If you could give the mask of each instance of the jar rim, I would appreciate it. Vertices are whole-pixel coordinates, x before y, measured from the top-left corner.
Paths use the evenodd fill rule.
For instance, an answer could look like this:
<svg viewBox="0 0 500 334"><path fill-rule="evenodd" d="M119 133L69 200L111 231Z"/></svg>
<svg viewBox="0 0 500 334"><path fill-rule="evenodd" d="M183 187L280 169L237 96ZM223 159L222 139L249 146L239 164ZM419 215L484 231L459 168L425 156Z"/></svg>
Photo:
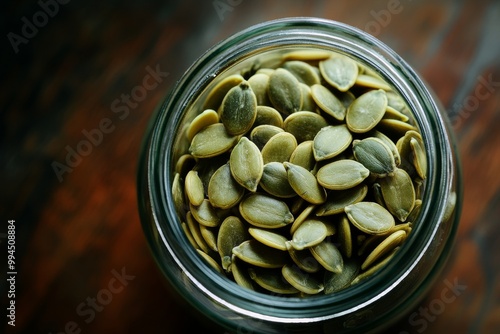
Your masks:
<svg viewBox="0 0 500 334"><path fill-rule="evenodd" d="M445 209L444 204L453 177L450 157L446 155L451 145L445 134L445 121L440 117L436 103L422 81L406 62L386 45L361 30L336 21L306 17L295 17L263 22L235 34L206 51L186 72L161 107L151 137L151 147L148 157L148 185L155 217L156 240L160 240L171 255L175 263L202 294L240 314L277 322L315 322L351 313L366 306L383 297L399 284L415 267L428 248L440 225L431 227L418 223L404 244L387 265L367 281L331 295L315 296L307 299L276 296L250 291L210 270L202 270L210 267L196 256L195 250L190 248L180 250L175 247L185 237L179 227L173 228L169 224L179 225L173 208L170 188L172 177L170 160L174 143L173 139L184 111L200 92L220 72L240 62L251 54L276 47L303 46L313 46L338 51L354 56L371 65L393 84L415 113L416 119L428 148L429 173L420 218L426 217L431 221L440 221ZM165 272L179 289L184 289L177 281L181 278ZM413 247L419 250L416 254L409 251ZM226 62L223 67L219 62L225 57ZM396 278L390 275L396 271L400 273ZM209 288L205 283L205 279L211 284ZM194 263L185 263L188 258ZM348 301L355 298L356 303Z"/></svg>

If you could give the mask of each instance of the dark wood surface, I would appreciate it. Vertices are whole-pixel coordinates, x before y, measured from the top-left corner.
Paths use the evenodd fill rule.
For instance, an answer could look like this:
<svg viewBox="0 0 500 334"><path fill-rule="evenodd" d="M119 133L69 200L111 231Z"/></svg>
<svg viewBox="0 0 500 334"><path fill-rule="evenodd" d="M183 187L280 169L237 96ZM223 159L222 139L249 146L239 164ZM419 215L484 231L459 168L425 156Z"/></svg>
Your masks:
<svg viewBox="0 0 500 334"><path fill-rule="evenodd" d="M386 0L365 2L351 1L215 1L235 4L218 13L213 1L61 1L61 5L50 7L51 15L43 15L41 5L34 1L4 1L0 6L1 41L0 140L1 246L1 299L7 302L6 267L7 263L6 238L8 219L16 220L16 327L11 327L4 316L0 327L11 333L54 333L78 331L82 333L181 333L204 330L169 294L150 254L139 221L136 196L136 172L141 139L154 109L190 64L214 43L255 23L286 16L317 16L341 21L372 33L392 48L420 73L441 100L453 122L463 169L464 203L461 222L452 256L442 276L416 310L418 317L404 318L390 333L498 333L500 329L500 225L500 130L500 1L446 1ZM60 179L54 169L54 162L64 164L69 150L81 147L86 132L105 131L81 161L73 161L71 170L60 171ZM129 104L127 113L115 111L136 88L142 85L148 70L159 70L163 73L144 99ZM453 301L436 308L448 283L455 282L465 287ZM96 296L109 299L109 303L91 313L89 305ZM124 271L128 276L120 284L112 278ZM428 316L418 312L430 307L435 308ZM39 24L31 31L26 22Z"/></svg>

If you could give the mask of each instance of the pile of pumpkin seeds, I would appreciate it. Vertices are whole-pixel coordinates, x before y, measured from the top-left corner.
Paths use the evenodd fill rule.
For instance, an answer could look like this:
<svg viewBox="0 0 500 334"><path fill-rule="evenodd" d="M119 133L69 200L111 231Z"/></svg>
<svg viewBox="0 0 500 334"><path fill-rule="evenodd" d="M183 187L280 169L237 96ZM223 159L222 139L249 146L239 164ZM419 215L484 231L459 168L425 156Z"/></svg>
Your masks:
<svg viewBox="0 0 500 334"><path fill-rule="evenodd" d="M220 78L208 93L195 118L183 130L190 147L176 162L172 187L172 194L182 227L190 243L211 266L243 287L272 294L302 296L340 291L367 278L388 262L408 236L419 213L427 166L425 145L408 107L397 92L373 70L347 56L327 51L299 50L285 53L276 67L254 66L250 69Z"/></svg>

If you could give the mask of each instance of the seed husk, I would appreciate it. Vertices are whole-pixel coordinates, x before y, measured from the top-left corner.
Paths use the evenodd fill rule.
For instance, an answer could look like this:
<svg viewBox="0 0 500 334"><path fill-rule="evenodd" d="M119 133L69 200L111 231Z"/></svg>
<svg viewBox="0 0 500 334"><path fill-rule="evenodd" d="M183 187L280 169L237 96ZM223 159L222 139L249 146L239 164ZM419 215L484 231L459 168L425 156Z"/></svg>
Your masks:
<svg viewBox="0 0 500 334"><path fill-rule="evenodd" d="M380 90L373 90L363 94L357 98L353 102L349 107L346 113L346 123L350 131L357 133L364 133L369 131L375 127L382 119L387 107L387 97L385 91L378 89Z"/></svg>
<svg viewBox="0 0 500 334"><path fill-rule="evenodd" d="M223 123L217 123L208 126L199 132L194 136L190 146L189 151L194 158L207 158L216 156L228 151L237 143L239 137L228 134Z"/></svg>
<svg viewBox="0 0 500 334"><path fill-rule="evenodd" d="M363 201L358 203L347 206L344 210L347 215L350 222L361 231L371 235L376 235L383 234L390 230L395 224L394 218L388 210L374 202Z"/></svg>
<svg viewBox="0 0 500 334"><path fill-rule="evenodd" d="M257 115L257 102L256 97L247 81L243 81L237 86L230 89L224 98L220 115L220 119L227 131L231 135L241 135L251 129Z"/></svg>
<svg viewBox="0 0 500 334"><path fill-rule="evenodd" d="M217 110L221 104L225 96L230 89L240 84L245 79L241 75L237 74L233 74L223 79L219 82L212 88L205 101L204 108L202 109L210 109Z"/></svg>
<svg viewBox="0 0 500 334"><path fill-rule="evenodd" d="M258 267L267 268L280 268L284 266L287 262L288 258L287 253L267 246L261 243L256 240L247 240L232 249L232 253L241 260L245 262Z"/></svg>
<svg viewBox="0 0 500 334"><path fill-rule="evenodd" d="M332 241L324 240L320 243L310 248L312 254L317 261L327 270L336 273L341 273L343 269L344 264L342 255L338 249Z"/></svg>
<svg viewBox="0 0 500 334"><path fill-rule="evenodd" d="M281 128L273 125L264 124L262 125L257 126L251 131L250 136L251 141L255 143L259 149L262 149L269 140L276 134L284 132L285 131Z"/></svg>
<svg viewBox="0 0 500 334"><path fill-rule="evenodd" d="M364 199L368 192L368 186L364 184L357 185L359 186L348 189L337 191L333 191L329 192L326 202L319 206L316 211L316 216L328 216L344 212L344 208L349 205L357 203Z"/></svg>
<svg viewBox="0 0 500 334"><path fill-rule="evenodd" d="M412 180L406 171L397 167L393 174L379 180L383 198L387 208L399 221L404 222L414 207L415 201L415 192Z"/></svg>
<svg viewBox="0 0 500 334"><path fill-rule="evenodd" d="M293 237L290 244L294 249L298 250L302 250L306 248L312 247L322 242L326 238L327 234L327 229L324 223L319 220L315 219L307 219L299 226L293 234Z"/></svg>
<svg viewBox="0 0 500 334"><path fill-rule="evenodd" d="M303 61L295 60L290 60L283 63L282 67L287 70L295 76L299 82L303 83L309 86L320 83L320 78L318 74L311 65Z"/></svg>
<svg viewBox="0 0 500 334"><path fill-rule="evenodd" d="M245 194L244 189L233 177L230 169L229 162L216 170L210 179L208 186L208 198L213 207L224 209L228 209L238 204Z"/></svg>
<svg viewBox="0 0 500 334"><path fill-rule="evenodd" d="M356 62L350 58L339 54L335 54L326 60L320 61L319 66L320 71L324 79L331 85L337 89L342 92L346 91L353 86L358 76L358 67Z"/></svg>
<svg viewBox="0 0 500 334"><path fill-rule="evenodd" d="M313 151L316 161L321 161L333 158L347 149L351 143L353 138L351 133L344 124L342 125L333 125L324 127L315 135L313 142Z"/></svg>
<svg viewBox="0 0 500 334"><path fill-rule="evenodd" d="M251 141L246 137L241 137L237 145L233 149L231 153L229 162L231 173L235 180L243 187L252 192L255 192L262 176L264 162L259 148Z"/></svg>
<svg viewBox="0 0 500 334"><path fill-rule="evenodd" d="M339 121L345 120L346 108L343 104L329 89L324 86L319 84L311 85L311 95L317 105L326 113L334 118Z"/></svg>
<svg viewBox="0 0 500 334"><path fill-rule="evenodd" d="M394 232L388 236L368 255L362 264L360 269L365 270L386 254L391 251L402 243L406 237L406 232L402 230Z"/></svg>
<svg viewBox="0 0 500 334"><path fill-rule="evenodd" d="M191 204L189 205L191 213L197 222L208 227L215 227L220 225L220 219L214 207L213 207L208 199L204 199L200 206L194 206Z"/></svg>
<svg viewBox="0 0 500 334"><path fill-rule="evenodd" d="M271 137L262 149L262 153L261 155L264 162L266 164L270 162L283 162L288 161L291 155L297 146L297 141L294 136L290 133L286 132L281 132Z"/></svg>
<svg viewBox="0 0 500 334"><path fill-rule="evenodd" d="M321 292L324 288L322 284L315 278L309 273L302 272L297 266L286 264L282 269L282 274L285 279L293 286L300 291L309 294L317 294Z"/></svg>
<svg viewBox="0 0 500 334"><path fill-rule="evenodd" d="M300 166L292 164L288 162L284 162L285 169L287 170L288 180L291 186L298 195L308 202L314 204L320 204L325 202L326 198L326 194L325 190L321 186L314 175L306 169Z"/></svg>
<svg viewBox="0 0 500 334"><path fill-rule="evenodd" d="M288 115L301 110L302 104L302 92L299 85L299 82L294 75L287 70L282 68L278 68L270 75L267 92L272 105L280 112L285 115Z"/></svg>
<svg viewBox="0 0 500 334"><path fill-rule="evenodd" d="M256 283L261 287L271 292L279 294L294 294L300 292L298 290L285 280L282 274L281 268L275 269L255 268L249 268L249 274L252 280Z"/></svg>
<svg viewBox="0 0 500 334"><path fill-rule="evenodd" d="M378 177L383 177L393 173L396 167L396 165L393 153L387 145L380 139L373 137L369 137L362 140L353 140L353 153L356 160L365 166L370 172Z"/></svg>
<svg viewBox="0 0 500 334"><path fill-rule="evenodd" d="M316 175L318 183L326 189L341 190L352 188L358 185L370 175L370 171L357 161L348 159L343 159L335 161L324 166L319 169Z"/></svg>
<svg viewBox="0 0 500 334"><path fill-rule="evenodd" d="M314 169L316 162L314 157L313 146L313 141L311 140L300 143L292 153L289 160L290 163L301 166L310 171Z"/></svg>
<svg viewBox="0 0 500 334"><path fill-rule="evenodd" d="M360 266L357 260L348 259L344 261L343 269L341 273L337 273L329 271L325 271L324 278L324 290L325 294L333 293L341 290L349 286L354 279L358 274L360 270Z"/></svg>
<svg viewBox="0 0 500 334"><path fill-rule="evenodd" d="M245 225L238 217L234 216L230 216L221 223L217 239L217 247L221 260L222 266L224 270L228 270L231 264L233 252L233 248L241 244L245 241L250 239L247 229Z"/></svg>
<svg viewBox="0 0 500 334"><path fill-rule="evenodd" d="M283 119L280 113L275 109L271 107L263 105L257 105L257 116L255 121L253 125L254 128L260 125L270 125L275 126L281 128L283 127Z"/></svg>
<svg viewBox="0 0 500 334"><path fill-rule="evenodd" d="M264 228L279 228L287 225L293 222L294 218L288 207L284 202L264 194L256 193L249 195L240 202L239 211L243 218L249 223L254 226Z"/></svg>
<svg viewBox="0 0 500 334"><path fill-rule="evenodd" d="M249 228L248 230L249 234L257 240L265 245L279 250L286 251L287 249L286 244L287 238L280 234L274 232L259 228Z"/></svg>
<svg viewBox="0 0 500 334"><path fill-rule="evenodd" d="M271 162L264 165L263 169L263 173L262 177L260 181L260 187L268 193L274 196L281 198L288 198L296 196L296 194L292 187L289 184L287 172L283 164L278 162Z"/></svg>
<svg viewBox="0 0 500 334"><path fill-rule="evenodd" d="M325 118L320 115L310 111L298 111L288 116L284 121L284 130L294 135L298 143L309 140L313 140L317 133L324 127L329 125Z"/></svg>

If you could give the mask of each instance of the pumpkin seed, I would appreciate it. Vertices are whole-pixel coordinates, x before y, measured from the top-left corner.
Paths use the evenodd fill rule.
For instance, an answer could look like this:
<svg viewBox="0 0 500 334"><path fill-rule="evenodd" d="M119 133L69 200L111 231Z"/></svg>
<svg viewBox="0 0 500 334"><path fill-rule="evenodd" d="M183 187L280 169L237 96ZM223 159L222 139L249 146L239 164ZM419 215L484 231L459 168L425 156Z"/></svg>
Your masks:
<svg viewBox="0 0 500 334"><path fill-rule="evenodd" d="M265 228L279 228L287 225L293 222L294 218L286 203L264 194L255 193L248 196L241 201L239 207L239 211L243 218L253 226Z"/></svg>
<svg viewBox="0 0 500 334"><path fill-rule="evenodd" d="M287 249L286 244L287 238L280 234L263 229L257 228L249 228L248 231L252 237L253 237L258 241L269 247L284 251L288 250Z"/></svg>
<svg viewBox="0 0 500 334"><path fill-rule="evenodd" d="M313 141L311 140L300 143L292 153L289 160L290 163L301 166L310 171L314 169L316 162L314 155L313 148Z"/></svg>
<svg viewBox="0 0 500 334"><path fill-rule="evenodd" d="M208 126L219 122L219 116L215 110L211 109L206 109L192 120L189 126L186 131L187 140L191 142L194 136L201 130Z"/></svg>
<svg viewBox="0 0 500 334"><path fill-rule="evenodd" d="M232 249L232 253L237 257L243 261L250 264L258 267L267 268L280 268L284 266L287 262L288 258L287 253L267 246L261 243L256 240L247 240Z"/></svg>
<svg viewBox="0 0 500 334"><path fill-rule="evenodd" d="M340 250L346 258L351 258L352 254L353 246L351 228L348 218L344 215L342 215L338 227L338 234L339 248Z"/></svg>
<svg viewBox="0 0 500 334"><path fill-rule="evenodd" d="M457 195L456 192L450 192L449 196L448 197L444 214L442 220L442 222L447 222L452 216L455 209L457 199Z"/></svg>
<svg viewBox="0 0 500 334"><path fill-rule="evenodd" d="M285 131L281 128L273 125L269 125L266 124L257 126L251 131L250 136L251 141L255 143L259 149L262 149L269 140L276 134L284 132Z"/></svg>
<svg viewBox="0 0 500 334"><path fill-rule="evenodd" d="M233 207L244 197L244 189L232 176L229 164L229 162L216 170L210 179L208 186L208 198L213 207L217 208L226 209Z"/></svg>
<svg viewBox="0 0 500 334"><path fill-rule="evenodd" d="M270 104L269 98L267 94L267 89L269 81L269 75L262 73L257 73L253 75L248 79L248 84L249 84L256 97L256 101L258 106L266 106Z"/></svg>
<svg viewBox="0 0 500 334"><path fill-rule="evenodd" d="M350 131L357 133L362 133L370 131L373 128L381 121L387 107L387 97L385 91L379 89L370 91L356 98L349 107L346 113L346 123Z"/></svg>
<svg viewBox="0 0 500 334"><path fill-rule="evenodd" d="M205 252L201 250L197 249L198 254L214 269L218 272L222 274L224 274L224 272L220 265L219 265L217 261L216 261L210 256Z"/></svg>
<svg viewBox="0 0 500 334"><path fill-rule="evenodd" d="M300 291L309 294L317 294L321 292L324 288L322 284L315 278L309 273L305 273L296 266L287 264L282 269L282 274L285 279L293 286Z"/></svg>
<svg viewBox="0 0 500 334"><path fill-rule="evenodd" d="M331 191L328 195L325 203L317 207L316 214L318 216L328 216L344 212L344 208L349 205L357 203L364 199L368 191L368 187L369 186L362 184L355 187L348 189L337 191Z"/></svg>
<svg viewBox="0 0 500 334"><path fill-rule="evenodd" d="M303 102L301 110L304 111L308 111L313 112L317 110L317 106L312 96L311 89L310 87L305 84L301 83L299 84L301 89L303 98Z"/></svg>
<svg viewBox="0 0 500 334"><path fill-rule="evenodd" d="M261 157L266 164L270 162L283 162L288 161L291 155L297 146L297 141L294 136L290 133L286 132L281 132L271 137L262 149L262 153Z"/></svg>
<svg viewBox="0 0 500 334"><path fill-rule="evenodd" d="M233 254L231 262L230 270L236 283L241 286L248 289L252 290L256 290L255 289L253 285L253 281L250 276L250 275L246 269L246 264L240 260Z"/></svg>
<svg viewBox="0 0 500 334"><path fill-rule="evenodd" d="M407 172L400 168L396 168L393 174L379 180L383 198L387 208L396 218L402 222L404 222L414 207L415 201L415 192L412 181Z"/></svg>
<svg viewBox="0 0 500 334"><path fill-rule="evenodd" d="M312 212L316 206L317 205L311 204L310 204L297 216L292 225L290 229L290 233L292 234L295 233L296 229L307 219Z"/></svg>
<svg viewBox="0 0 500 334"><path fill-rule="evenodd" d="M368 255L362 264L360 269L365 270L368 268L379 259L384 255L391 251L395 248L400 245L402 241L406 238L406 232L402 230L394 232L387 237Z"/></svg>
<svg viewBox="0 0 500 334"><path fill-rule="evenodd" d="M359 74L355 80L355 84L359 86L377 89L381 89L385 91L390 91L392 88L384 81L371 75L363 74Z"/></svg>
<svg viewBox="0 0 500 334"><path fill-rule="evenodd" d="M413 163L416 171L421 179L425 179L426 177L427 171L426 154L424 148L423 143L415 138L411 138L410 141L410 145L412 149L413 157Z"/></svg>
<svg viewBox="0 0 500 334"><path fill-rule="evenodd" d="M191 231L190 231L188 226L185 222L181 222L181 227L190 244L196 249L199 249L199 245L196 242L192 235Z"/></svg>
<svg viewBox="0 0 500 334"><path fill-rule="evenodd" d="M324 290L325 294L333 293L341 290L349 286L354 279L358 274L360 270L360 266L357 260L348 259L344 261L343 269L341 273L337 273L330 271L325 271L324 278Z"/></svg>
<svg viewBox="0 0 500 334"><path fill-rule="evenodd" d="M409 121L409 117L395 109L389 105L388 105L386 109L386 111L383 118L386 119L393 119L398 120L403 122L407 122Z"/></svg>
<svg viewBox="0 0 500 334"><path fill-rule="evenodd" d="M217 239L217 246L218 252L220 256L223 269L227 271L231 264L233 252L233 248L240 245L245 241L250 239L247 229L245 225L238 217L234 216L230 216L221 223Z"/></svg>
<svg viewBox="0 0 500 334"><path fill-rule="evenodd" d="M278 68L270 75L267 92L270 100L273 106L284 115L288 115L297 111L301 110L302 104L302 93L299 84L299 82L294 75L287 70L282 68Z"/></svg>
<svg viewBox="0 0 500 334"><path fill-rule="evenodd" d="M196 207L191 204L189 205L191 213L197 222L208 227L214 227L219 226L220 220L215 209L211 204L208 199L204 199L201 205Z"/></svg>
<svg viewBox="0 0 500 334"><path fill-rule="evenodd" d="M186 219L187 225L190 231L192 236L196 243L199 247L198 248L205 252L209 252L209 248L202 236L201 233L200 228L200 224L197 223L190 212L188 212L186 216Z"/></svg>
<svg viewBox="0 0 500 334"><path fill-rule="evenodd" d="M294 263L302 270L308 273L313 273L317 272L321 269L321 265L317 261L312 255L309 249L299 250L294 249L289 241L287 241L286 245L290 256Z"/></svg>
<svg viewBox="0 0 500 334"><path fill-rule="evenodd" d="M401 158L398 150L396 145L389 137L382 133L376 130L374 130L371 134L372 134L372 136L379 139L389 148L393 155L396 166L399 166L401 162Z"/></svg>
<svg viewBox="0 0 500 334"><path fill-rule="evenodd" d="M281 198L289 198L297 195L289 183L287 172L285 168L282 163L276 162L271 162L264 165L263 169L263 173L262 177L260 181L260 187L268 193L274 196Z"/></svg>
<svg viewBox="0 0 500 334"><path fill-rule="evenodd" d="M217 110L221 104L225 96L230 89L240 84L245 79L241 75L237 74L233 74L223 79L214 86L210 91L205 101L204 108L202 109L210 109Z"/></svg>
<svg viewBox="0 0 500 334"><path fill-rule="evenodd" d="M253 125L255 127L262 125L272 125L281 128L283 127L283 119L280 113L275 109L271 107L263 105L257 105L257 114L256 119Z"/></svg>
<svg viewBox="0 0 500 334"><path fill-rule="evenodd" d="M327 270L336 273L341 273L343 269L343 259L342 255L338 249L332 241L324 240L320 243L310 248L312 254L317 261Z"/></svg>
<svg viewBox="0 0 500 334"><path fill-rule="evenodd" d="M291 60L312 61L316 61L325 59L330 57L331 53L327 51L320 50L306 49L301 49L297 50L291 51L283 55L283 59L286 60Z"/></svg>
<svg viewBox="0 0 500 334"><path fill-rule="evenodd" d="M212 250L216 252L218 252L217 245L217 237L215 231L211 228L209 228L203 225L199 224L200 233L208 247Z"/></svg>
<svg viewBox="0 0 500 334"><path fill-rule="evenodd" d="M334 118L339 121L343 121L345 117L346 111L346 107L342 103L329 89L324 86L319 84L311 85L311 95L317 105L326 113Z"/></svg>
<svg viewBox="0 0 500 334"><path fill-rule="evenodd" d="M326 60L320 61L319 66L320 71L324 79L331 85L337 89L342 92L346 91L353 86L358 76L358 67L356 62L350 58L339 54L335 54Z"/></svg>
<svg viewBox="0 0 500 334"><path fill-rule="evenodd" d="M361 231L371 235L383 234L390 230L395 224L394 218L388 210L376 203L364 201L347 206L344 210L347 215L350 222Z"/></svg>
<svg viewBox="0 0 500 334"><path fill-rule="evenodd" d="M190 146L189 151L194 158L207 158L216 156L228 151L235 145L238 140L237 136L230 135L226 130L225 125L221 123L217 123L208 126L199 132L194 136Z"/></svg>
<svg viewBox="0 0 500 334"><path fill-rule="evenodd" d="M370 171L360 163L354 160L346 159L335 161L324 166L319 169L316 175L318 183L326 189L339 190L349 189L356 186L369 176Z"/></svg>
<svg viewBox="0 0 500 334"><path fill-rule="evenodd" d="M303 61L297 60L290 60L283 63L282 67L287 70L295 76L298 80L300 82L310 86L320 83L320 78L312 66L307 63Z"/></svg>
<svg viewBox="0 0 500 334"><path fill-rule="evenodd" d="M174 171L179 174L180 174L181 179L185 177L189 171L193 169L196 163L195 159L192 155L188 154L183 154L177 161Z"/></svg>
<svg viewBox="0 0 500 334"><path fill-rule="evenodd" d="M386 205L383 199L380 183L373 183L372 185L372 189L373 197L376 203L377 203L380 205L385 207Z"/></svg>
<svg viewBox="0 0 500 334"><path fill-rule="evenodd" d="M294 294L300 292L298 290L285 280L280 269L250 268L249 271L250 278L261 287L265 289L274 293L283 294Z"/></svg>
<svg viewBox="0 0 500 334"><path fill-rule="evenodd" d="M297 250L301 250L307 248L312 247L320 243L326 238L327 234L327 229L324 223L319 220L315 219L307 219L297 228L293 235L291 242L292 247Z"/></svg>
<svg viewBox="0 0 500 334"><path fill-rule="evenodd" d="M231 173L235 180L243 187L252 192L255 192L262 176L263 172L263 159L259 149L256 145L246 137L241 137L237 145L233 149L231 153L229 162Z"/></svg>
<svg viewBox="0 0 500 334"><path fill-rule="evenodd" d="M240 135L250 130L257 116L257 102L256 97L247 81L243 81L237 86L230 89L224 98L221 111L220 118L225 127L227 132L231 135Z"/></svg>
<svg viewBox="0 0 500 334"><path fill-rule="evenodd" d="M412 223L416 222L421 210L422 201L419 199L417 199L416 198L414 207L408 216L406 220L407 221L411 223Z"/></svg>
<svg viewBox="0 0 500 334"><path fill-rule="evenodd" d="M353 153L356 160L365 166L370 172L379 177L383 177L394 172L396 165L394 156L389 147L380 139L373 137L369 137L362 140L353 140Z"/></svg>
<svg viewBox="0 0 500 334"><path fill-rule="evenodd" d="M330 159L338 155L344 151L348 148L352 141L352 135L344 124L342 125L328 126L324 127L318 132L314 138L313 143L313 151L316 161L320 161Z"/></svg>
<svg viewBox="0 0 500 334"><path fill-rule="evenodd" d="M371 276L378 271L388 263L395 254L399 247L397 247L389 254L383 259L381 260L376 264L372 266L367 270L357 275L353 281L351 282L351 286L357 284L361 281L366 279Z"/></svg>
<svg viewBox="0 0 500 334"><path fill-rule="evenodd" d="M394 119L383 119L379 122L378 126L381 130L382 129L388 133L393 133L399 136L403 135L408 131L417 131L416 127L406 122Z"/></svg>
<svg viewBox="0 0 500 334"><path fill-rule="evenodd" d="M306 169L300 166L292 164L288 162L284 162L285 169L287 170L288 180L291 186L298 195L308 202L314 204L320 204L326 201L326 194L325 190L321 187L316 178L313 174Z"/></svg>
<svg viewBox="0 0 500 334"><path fill-rule="evenodd" d="M190 202L195 206L200 206L204 198L204 187L202 181L198 175L197 171L190 170L187 174L185 180L185 192Z"/></svg>
<svg viewBox="0 0 500 334"><path fill-rule="evenodd" d="M322 116L310 111L300 111L292 114L287 117L284 121L284 130L294 135L298 143L309 140L313 140L317 133L324 127L328 126L328 123Z"/></svg>
<svg viewBox="0 0 500 334"><path fill-rule="evenodd" d="M175 208L179 216L182 217L184 216L184 212L186 207L184 189L182 185L181 184L180 174L179 173L175 173L174 178L172 183L172 187L171 192L174 205Z"/></svg>

